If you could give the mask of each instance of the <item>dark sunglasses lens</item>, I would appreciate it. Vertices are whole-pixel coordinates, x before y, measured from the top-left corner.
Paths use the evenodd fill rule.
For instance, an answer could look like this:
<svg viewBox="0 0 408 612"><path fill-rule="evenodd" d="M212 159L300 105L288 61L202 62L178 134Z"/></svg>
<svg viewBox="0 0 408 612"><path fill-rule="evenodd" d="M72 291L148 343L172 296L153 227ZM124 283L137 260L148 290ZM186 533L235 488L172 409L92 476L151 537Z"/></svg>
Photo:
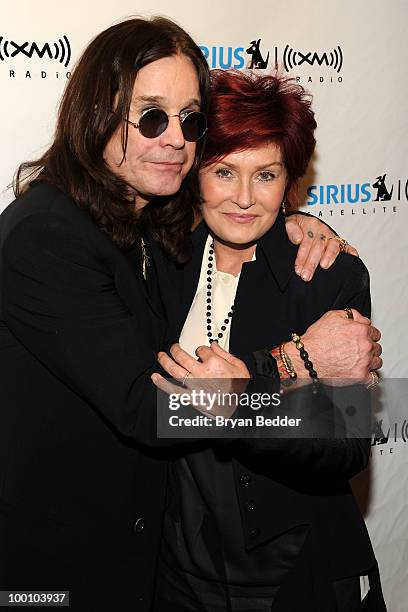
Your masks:
<svg viewBox="0 0 408 612"><path fill-rule="evenodd" d="M206 115L200 112L191 112L186 116L182 122L182 129L184 136L187 141L194 142L198 141L205 133L207 128Z"/></svg>
<svg viewBox="0 0 408 612"><path fill-rule="evenodd" d="M168 125L168 118L165 112L159 109L153 109L146 111L144 115L140 118L139 123L139 130L141 134L145 137L149 138L153 138L157 137L165 131Z"/></svg>

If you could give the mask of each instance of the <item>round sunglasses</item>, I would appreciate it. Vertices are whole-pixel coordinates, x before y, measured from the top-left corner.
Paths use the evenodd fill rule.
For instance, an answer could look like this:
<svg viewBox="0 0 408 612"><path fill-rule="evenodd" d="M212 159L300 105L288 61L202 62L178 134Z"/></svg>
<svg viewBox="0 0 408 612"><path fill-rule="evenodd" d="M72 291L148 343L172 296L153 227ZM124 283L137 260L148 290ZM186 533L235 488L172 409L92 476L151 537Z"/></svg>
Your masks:
<svg viewBox="0 0 408 612"><path fill-rule="evenodd" d="M207 130L207 121L205 113L197 111L184 112L174 115L169 115L161 109L155 108L150 108L143 112L139 120L138 124L126 119L127 123L138 129L143 136L147 138L155 138L164 133L168 126L170 117L179 117L180 122L183 135L185 139L190 142L195 142L201 139L205 134Z"/></svg>

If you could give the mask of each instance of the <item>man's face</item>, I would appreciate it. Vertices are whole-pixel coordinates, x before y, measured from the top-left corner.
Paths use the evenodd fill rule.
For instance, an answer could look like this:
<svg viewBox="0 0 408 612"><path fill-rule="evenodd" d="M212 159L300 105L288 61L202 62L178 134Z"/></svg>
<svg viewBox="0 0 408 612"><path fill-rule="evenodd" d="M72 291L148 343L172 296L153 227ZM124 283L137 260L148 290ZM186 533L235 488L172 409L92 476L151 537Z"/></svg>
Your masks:
<svg viewBox="0 0 408 612"><path fill-rule="evenodd" d="M114 173L124 178L135 190L135 208L143 208L153 197L172 195L180 189L183 180L192 166L195 157L196 143L185 141L181 127L179 116L169 118L168 128L156 138L145 138L136 127L128 125L128 140L125 160L121 163L123 155L121 143L121 125L116 131L105 148L104 157L106 163ZM142 68L138 73L135 81L129 115L129 120L137 125L143 112L150 108L160 108L170 115L178 115L181 111L200 110L200 97L197 73L190 59L183 55L178 54L155 61Z"/></svg>

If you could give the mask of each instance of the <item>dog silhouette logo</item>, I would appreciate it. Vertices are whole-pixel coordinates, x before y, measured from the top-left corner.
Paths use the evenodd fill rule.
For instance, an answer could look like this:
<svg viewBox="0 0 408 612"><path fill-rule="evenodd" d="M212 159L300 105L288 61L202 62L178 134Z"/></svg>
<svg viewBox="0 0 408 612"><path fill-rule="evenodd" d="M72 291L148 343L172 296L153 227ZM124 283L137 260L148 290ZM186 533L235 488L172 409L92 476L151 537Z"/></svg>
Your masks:
<svg viewBox="0 0 408 612"><path fill-rule="evenodd" d="M382 428L382 419L375 424L373 433L372 437L372 441L371 446L378 445L387 444L389 440L390 432L390 428L388 428L388 430L387 434L384 434L384 432Z"/></svg>
<svg viewBox="0 0 408 612"><path fill-rule="evenodd" d="M377 189L376 197L373 201L390 201L392 197L393 189L393 185L390 191L386 188L385 180L386 174L377 177L375 181L372 185L373 188Z"/></svg>
<svg viewBox="0 0 408 612"><path fill-rule="evenodd" d="M264 60L260 50L261 39L251 41L250 46L246 51L247 54L251 56L251 60L248 66L249 69L266 69L268 65L269 57L269 50L267 56L265 60Z"/></svg>

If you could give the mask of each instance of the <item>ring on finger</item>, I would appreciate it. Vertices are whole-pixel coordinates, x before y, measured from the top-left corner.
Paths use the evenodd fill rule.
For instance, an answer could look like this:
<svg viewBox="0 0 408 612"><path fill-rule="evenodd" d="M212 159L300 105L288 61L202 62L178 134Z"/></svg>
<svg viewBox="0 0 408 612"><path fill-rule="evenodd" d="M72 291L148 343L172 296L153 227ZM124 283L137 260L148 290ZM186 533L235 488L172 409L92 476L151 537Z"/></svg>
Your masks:
<svg viewBox="0 0 408 612"><path fill-rule="evenodd" d="M371 370L370 372L371 380L370 382L366 384L366 387L369 391L379 385L379 376L375 370Z"/></svg>
<svg viewBox="0 0 408 612"><path fill-rule="evenodd" d="M188 377L191 373L192 372L187 371L185 375L182 380L182 386L186 386L186 381Z"/></svg>
<svg viewBox="0 0 408 612"><path fill-rule="evenodd" d="M347 318L353 320L354 318L352 310L350 307L345 307L343 310L345 311Z"/></svg>
<svg viewBox="0 0 408 612"><path fill-rule="evenodd" d="M333 236L332 238L338 241L339 245L340 252L344 252L346 249L348 245L348 243L345 239L338 236Z"/></svg>

